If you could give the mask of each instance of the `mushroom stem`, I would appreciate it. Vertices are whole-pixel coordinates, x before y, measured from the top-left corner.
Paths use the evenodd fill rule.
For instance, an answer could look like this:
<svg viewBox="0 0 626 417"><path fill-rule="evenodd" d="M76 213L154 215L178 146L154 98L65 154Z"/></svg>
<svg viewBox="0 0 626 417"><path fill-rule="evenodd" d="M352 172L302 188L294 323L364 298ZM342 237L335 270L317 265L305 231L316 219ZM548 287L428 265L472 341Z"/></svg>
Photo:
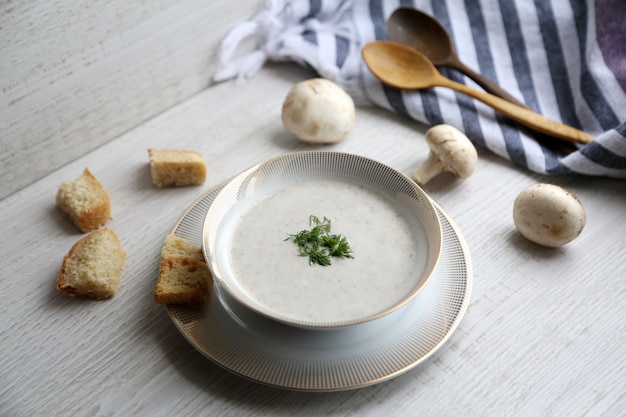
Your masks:
<svg viewBox="0 0 626 417"><path fill-rule="evenodd" d="M443 171L444 169L441 159L435 153L431 152L428 158L421 166L414 170L413 175L415 179L418 183L423 185L430 181L431 179Z"/></svg>
<svg viewBox="0 0 626 417"><path fill-rule="evenodd" d="M417 182L423 185L430 181L433 177L442 172L450 172L457 177L462 178L467 178L473 173L478 157L475 147L467 137L455 127L445 124L441 124L432 127L427 131L425 137L430 149L428 159L424 161L422 165L414 171L414 176Z"/></svg>

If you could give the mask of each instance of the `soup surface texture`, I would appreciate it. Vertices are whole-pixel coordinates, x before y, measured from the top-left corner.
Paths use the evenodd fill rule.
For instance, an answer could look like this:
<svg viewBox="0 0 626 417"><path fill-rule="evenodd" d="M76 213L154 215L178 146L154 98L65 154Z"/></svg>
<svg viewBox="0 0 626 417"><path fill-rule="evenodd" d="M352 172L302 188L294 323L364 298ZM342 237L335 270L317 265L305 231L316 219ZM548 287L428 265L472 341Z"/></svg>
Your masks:
<svg viewBox="0 0 626 417"><path fill-rule="evenodd" d="M376 312L382 312L404 298L416 285L416 276L423 272L428 249L423 228L412 213L386 195L363 185L331 179L315 178L294 180L240 202L229 216L230 225L223 227L220 233L221 249L216 252L225 274L232 274L231 279L258 310L293 321L322 323L355 320ZM287 237L302 230L310 230L309 219L310 215L331 219L331 233L345 236L352 250L354 259L333 257L329 266L310 264L308 258L299 255L297 246Z"/></svg>

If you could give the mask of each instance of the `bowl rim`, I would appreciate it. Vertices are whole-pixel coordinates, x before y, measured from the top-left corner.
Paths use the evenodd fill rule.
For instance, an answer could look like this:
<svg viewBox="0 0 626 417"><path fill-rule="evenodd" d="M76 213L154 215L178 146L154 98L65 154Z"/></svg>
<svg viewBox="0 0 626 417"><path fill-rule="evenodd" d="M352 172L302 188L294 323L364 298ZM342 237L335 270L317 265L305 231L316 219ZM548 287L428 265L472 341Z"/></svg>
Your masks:
<svg viewBox="0 0 626 417"><path fill-rule="evenodd" d="M288 325L308 329L319 330L343 328L349 326L356 325L378 319L400 309L416 297L428 283L436 272L440 259L443 242L441 222L431 199L419 185L406 175L386 164L372 158L345 152L329 151L301 151L281 155L256 164L230 178L216 196L206 212L202 229L202 251L205 261L213 276L214 282L231 296L233 300L254 312L272 320ZM271 308L265 310L256 307L247 301L253 297L245 297L229 285L229 281L223 277L211 250L212 246L210 236L217 237L217 232L223 220L217 224L211 219L212 209L220 199L220 195L224 196L230 192L232 188L240 187L257 172L266 167L275 165L283 161L291 161L303 158L334 158L339 158L343 161L353 160L370 165L394 175L400 181L404 182L418 197L419 202L424 206L432 217L434 232L438 241L434 242L426 232L429 247L424 270L420 275L422 278L421 282L394 304L382 310L373 312L353 319L326 321L304 320L273 314ZM418 219L422 225L422 219Z"/></svg>

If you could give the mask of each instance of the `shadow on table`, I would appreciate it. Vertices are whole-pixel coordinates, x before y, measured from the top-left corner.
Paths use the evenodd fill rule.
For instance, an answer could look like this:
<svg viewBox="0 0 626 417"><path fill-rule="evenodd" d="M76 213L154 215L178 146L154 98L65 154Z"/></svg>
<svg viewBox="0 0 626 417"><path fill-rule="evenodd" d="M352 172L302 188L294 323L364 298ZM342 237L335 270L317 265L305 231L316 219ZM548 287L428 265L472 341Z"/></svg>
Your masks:
<svg viewBox="0 0 626 417"><path fill-rule="evenodd" d="M564 248L562 247L551 248L542 246L530 241L521 235L521 233L514 228L510 228L507 240L511 246L521 253L527 253L531 254L533 258L537 258L545 261L548 260L561 258L564 254Z"/></svg>

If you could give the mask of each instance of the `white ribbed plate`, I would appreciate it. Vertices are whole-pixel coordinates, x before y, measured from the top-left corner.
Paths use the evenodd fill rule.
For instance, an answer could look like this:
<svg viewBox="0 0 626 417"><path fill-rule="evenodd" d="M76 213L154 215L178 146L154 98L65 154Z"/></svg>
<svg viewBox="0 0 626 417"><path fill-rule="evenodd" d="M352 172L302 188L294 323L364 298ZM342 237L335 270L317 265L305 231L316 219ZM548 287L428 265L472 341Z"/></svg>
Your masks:
<svg viewBox="0 0 626 417"><path fill-rule="evenodd" d="M438 204L433 202L440 218L443 236L443 244L440 261L436 274L414 300L401 309L374 321L341 329L317 331L297 328L279 323L253 313L237 304L215 286L209 301L204 308L195 310L179 306L167 306L170 317L183 336L200 352L217 364L234 373L254 381L286 389L308 391L335 391L357 388L381 382L399 375L423 363L445 343L459 324L468 306L473 278L469 251L460 232L454 223ZM203 194L184 214L173 228L173 233L200 245L202 241L202 229L205 216L212 201L224 184Z"/></svg>

